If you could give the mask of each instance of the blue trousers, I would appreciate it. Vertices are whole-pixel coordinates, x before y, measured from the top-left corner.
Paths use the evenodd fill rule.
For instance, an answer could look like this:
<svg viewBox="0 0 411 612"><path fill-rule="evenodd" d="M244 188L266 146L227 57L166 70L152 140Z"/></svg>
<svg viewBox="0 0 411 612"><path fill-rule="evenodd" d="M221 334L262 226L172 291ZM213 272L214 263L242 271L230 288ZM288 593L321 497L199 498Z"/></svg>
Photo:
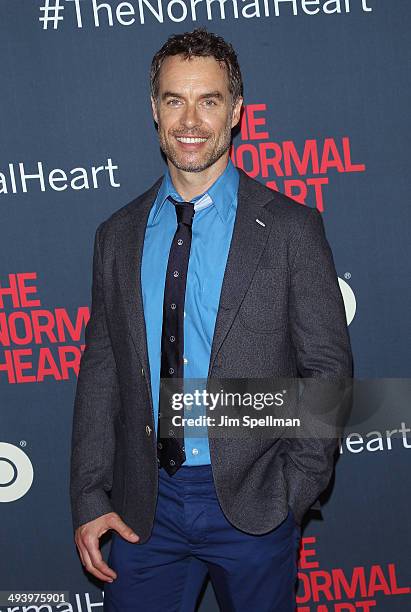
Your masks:
<svg viewBox="0 0 411 612"><path fill-rule="evenodd" d="M295 586L297 574L297 554L301 533L300 526L295 522L291 509L286 518L278 527L263 535L251 535L237 529L225 518L217 498L210 465L182 466L175 475L169 476L162 467L159 471L159 491L152 536L143 544L131 543L114 532L107 564L117 572L117 578L111 583L104 583L104 612L194 612L200 592L208 572L222 612L295 612Z"/></svg>

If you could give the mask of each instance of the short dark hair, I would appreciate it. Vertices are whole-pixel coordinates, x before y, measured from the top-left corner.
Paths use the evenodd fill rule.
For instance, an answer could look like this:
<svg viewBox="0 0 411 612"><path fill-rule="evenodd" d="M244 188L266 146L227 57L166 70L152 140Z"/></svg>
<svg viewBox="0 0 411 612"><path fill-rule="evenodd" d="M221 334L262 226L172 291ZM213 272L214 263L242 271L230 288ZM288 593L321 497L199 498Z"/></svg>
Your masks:
<svg viewBox="0 0 411 612"><path fill-rule="evenodd" d="M240 69L236 54L232 45L224 40L222 37L208 31L204 28L196 28L191 32L187 32L170 36L161 48L154 56L152 60L150 72L150 88L152 97L157 100L159 85L159 75L162 63L167 56L183 55L185 60L194 57L206 57L213 56L220 64L224 63L228 74L229 90L234 104L243 94L243 83Z"/></svg>

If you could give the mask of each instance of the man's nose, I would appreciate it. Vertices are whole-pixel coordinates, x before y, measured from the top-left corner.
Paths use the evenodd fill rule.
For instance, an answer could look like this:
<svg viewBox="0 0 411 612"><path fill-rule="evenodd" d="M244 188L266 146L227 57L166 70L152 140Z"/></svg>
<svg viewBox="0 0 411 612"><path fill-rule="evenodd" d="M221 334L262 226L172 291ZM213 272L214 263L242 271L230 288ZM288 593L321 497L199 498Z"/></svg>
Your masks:
<svg viewBox="0 0 411 612"><path fill-rule="evenodd" d="M184 124L188 127L192 127L200 123L200 119L198 114L198 110L195 103L192 104L188 103L185 107L185 111L182 119Z"/></svg>

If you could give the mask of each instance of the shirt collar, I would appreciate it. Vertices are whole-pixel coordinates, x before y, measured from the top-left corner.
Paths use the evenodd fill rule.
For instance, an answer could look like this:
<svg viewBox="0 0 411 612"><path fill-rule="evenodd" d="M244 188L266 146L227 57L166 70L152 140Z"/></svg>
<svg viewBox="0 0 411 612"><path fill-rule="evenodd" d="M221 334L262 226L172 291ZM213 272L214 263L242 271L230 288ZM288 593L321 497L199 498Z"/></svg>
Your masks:
<svg viewBox="0 0 411 612"><path fill-rule="evenodd" d="M195 197L191 201L198 204L199 210L209 204L214 204L220 217L223 222L227 222L229 217L230 208L237 194L239 181L239 174L237 170L230 159L224 171L206 192ZM174 186L168 169L166 171L157 196L153 213L152 221L154 223L168 196L171 196L178 201L182 201L182 197L177 192Z"/></svg>

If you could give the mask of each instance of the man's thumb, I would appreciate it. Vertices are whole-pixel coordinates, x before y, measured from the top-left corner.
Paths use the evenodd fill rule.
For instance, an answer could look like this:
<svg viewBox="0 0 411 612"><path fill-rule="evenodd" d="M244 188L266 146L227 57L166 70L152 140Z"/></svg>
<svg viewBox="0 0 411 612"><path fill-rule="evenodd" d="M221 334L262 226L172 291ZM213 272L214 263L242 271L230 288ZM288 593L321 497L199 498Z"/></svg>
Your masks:
<svg viewBox="0 0 411 612"><path fill-rule="evenodd" d="M131 542L136 542L139 540L139 536L125 523L120 519L116 524L114 528L123 538Z"/></svg>

